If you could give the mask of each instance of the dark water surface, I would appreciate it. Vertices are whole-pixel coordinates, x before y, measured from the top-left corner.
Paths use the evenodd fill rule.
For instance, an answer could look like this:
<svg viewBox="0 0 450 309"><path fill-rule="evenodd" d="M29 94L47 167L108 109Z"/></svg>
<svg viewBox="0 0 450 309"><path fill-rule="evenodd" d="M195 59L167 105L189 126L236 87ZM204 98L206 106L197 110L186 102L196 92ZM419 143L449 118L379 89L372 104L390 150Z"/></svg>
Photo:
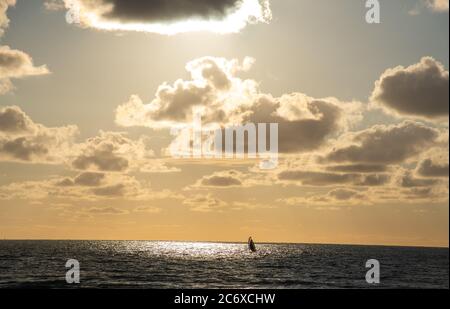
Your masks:
<svg viewBox="0 0 450 309"><path fill-rule="evenodd" d="M88 288L370 288L365 279L367 259L377 259L381 264L381 288L449 288L449 249L358 246L284 244L257 244L258 251L254 253L248 252L246 244L131 241L0 241L0 288L62 288L73 287L65 282L65 264L68 259L77 259L81 266L81 283L75 287Z"/></svg>

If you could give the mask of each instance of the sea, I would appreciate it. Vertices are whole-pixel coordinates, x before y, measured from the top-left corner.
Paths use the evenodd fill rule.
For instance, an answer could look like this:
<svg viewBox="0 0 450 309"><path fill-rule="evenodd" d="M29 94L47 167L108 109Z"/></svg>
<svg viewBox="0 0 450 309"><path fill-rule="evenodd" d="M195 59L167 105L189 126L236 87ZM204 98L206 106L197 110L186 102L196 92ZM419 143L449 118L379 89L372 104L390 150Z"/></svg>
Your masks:
<svg viewBox="0 0 450 309"><path fill-rule="evenodd" d="M204 289L368 289L372 288L397 289L449 289L449 248L426 248L371 246L295 244L257 244L257 252L251 253L245 243L177 242L153 241L16 241L2 240L0 244L0 288L99 289ZM366 279L366 273L372 269L366 267L367 260L377 260L379 264L380 284L369 284ZM74 264L66 265L68 260L76 260L79 265L79 283L67 283L66 273L78 269Z"/></svg>

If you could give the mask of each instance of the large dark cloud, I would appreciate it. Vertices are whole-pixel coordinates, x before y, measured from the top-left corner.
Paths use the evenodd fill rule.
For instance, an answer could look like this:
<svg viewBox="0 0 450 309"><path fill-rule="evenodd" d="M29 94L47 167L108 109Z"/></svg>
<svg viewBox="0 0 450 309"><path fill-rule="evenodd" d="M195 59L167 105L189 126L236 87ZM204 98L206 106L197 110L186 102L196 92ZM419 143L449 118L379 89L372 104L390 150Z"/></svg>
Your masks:
<svg viewBox="0 0 450 309"><path fill-rule="evenodd" d="M101 29L111 31L140 31L163 34L174 34L186 32L206 31L218 33L234 33L238 32L248 25L260 22L268 23L272 17L270 9L269 0L64 0L65 6L68 10L68 22L78 24L83 27ZM51 1L47 1L46 7L51 10L58 9L58 5Z"/></svg>
<svg viewBox="0 0 450 309"><path fill-rule="evenodd" d="M207 20L212 18L215 19L221 19L231 12L239 8L242 0L153 0L149 1L135 0L102 0L103 4L112 5L112 10L102 15L106 18L118 20L122 22L160 22L182 20L193 18L199 18ZM82 2L90 2L86 0L82 0Z"/></svg>
<svg viewBox="0 0 450 309"><path fill-rule="evenodd" d="M420 176L425 177L449 177L449 164L447 163L441 163L443 164L432 162L434 161L430 159L426 159L420 163L417 169L417 172Z"/></svg>
<svg viewBox="0 0 450 309"><path fill-rule="evenodd" d="M256 101L249 111L244 109L244 123L277 123L279 126L279 152L286 153L302 152L314 150L323 145L327 137L341 130L343 111L337 104L325 100L311 99L305 103L305 96L301 94L295 94L286 95L278 99L274 99L267 96L263 96ZM295 117L295 112L291 109L294 108L303 109L300 113L309 113L308 117ZM278 112L288 104L290 109L285 115L280 116ZM290 118L286 120L286 116Z"/></svg>
<svg viewBox="0 0 450 309"><path fill-rule="evenodd" d="M406 68L402 67L387 70L376 83L375 89L372 95L372 101L382 106L387 110L396 114L414 116L424 118L435 118L449 116L449 73L445 70L443 65L430 57L424 57L419 63Z"/></svg>
<svg viewBox="0 0 450 309"><path fill-rule="evenodd" d="M342 163L346 162L368 164L393 164L400 163L423 152L436 143L440 136L440 132L437 130L419 123L407 121L397 125L389 126L379 125L357 133L352 134L350 144L336 147L325 156L325 161ZM349 142L341 142L345 144Z"/></svg>

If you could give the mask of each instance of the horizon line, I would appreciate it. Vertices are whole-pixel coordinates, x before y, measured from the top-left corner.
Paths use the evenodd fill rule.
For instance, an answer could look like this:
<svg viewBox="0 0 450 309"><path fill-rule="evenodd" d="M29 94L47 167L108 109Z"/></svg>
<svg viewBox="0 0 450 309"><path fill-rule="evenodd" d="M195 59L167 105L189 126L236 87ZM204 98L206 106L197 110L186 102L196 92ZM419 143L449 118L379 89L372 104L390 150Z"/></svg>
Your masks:
<svg viewBox="0 0 450 309"><path fill-rule="evenodd" d="M195 243L240 244L246 244L246 241L231 241L213 240L215 241L207 240L184 240L144 239L80 239L60 238L62 239L56 238L9 238L1 238L0 241L106 241L117 242L121 241L156 242L163 242L186 243ZM292 242L261 241L257 242L257 244L292 245L314 245L337 246L357 246L380 247L410 248L437 249L450 249L449 245L412 245L390 244L374 244L352 243L336 243Z"/></svg>

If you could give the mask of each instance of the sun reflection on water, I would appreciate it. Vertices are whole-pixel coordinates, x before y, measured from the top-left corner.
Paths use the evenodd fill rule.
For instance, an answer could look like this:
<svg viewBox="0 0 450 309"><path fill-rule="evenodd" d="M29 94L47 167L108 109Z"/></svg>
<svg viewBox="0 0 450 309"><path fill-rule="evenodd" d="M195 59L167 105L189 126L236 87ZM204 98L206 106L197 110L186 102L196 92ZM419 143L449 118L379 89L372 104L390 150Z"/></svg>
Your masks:
<svg viewBox="0 0 450 309"><path fill-rule="evenodd" d="M191 258L210 259L233 258L238 258L260 256L268 253L266 248L262 245L259 251L255 253L250 252L248 249L247 244L243 243L239 244L235 243L219 243L197 242L168 242L163 241L159 242L146 241L140 242L134 241L130 241L125 243L126 249L124 249L130 253L135 252L144 253L155 256L177 258Z"/></svg>

